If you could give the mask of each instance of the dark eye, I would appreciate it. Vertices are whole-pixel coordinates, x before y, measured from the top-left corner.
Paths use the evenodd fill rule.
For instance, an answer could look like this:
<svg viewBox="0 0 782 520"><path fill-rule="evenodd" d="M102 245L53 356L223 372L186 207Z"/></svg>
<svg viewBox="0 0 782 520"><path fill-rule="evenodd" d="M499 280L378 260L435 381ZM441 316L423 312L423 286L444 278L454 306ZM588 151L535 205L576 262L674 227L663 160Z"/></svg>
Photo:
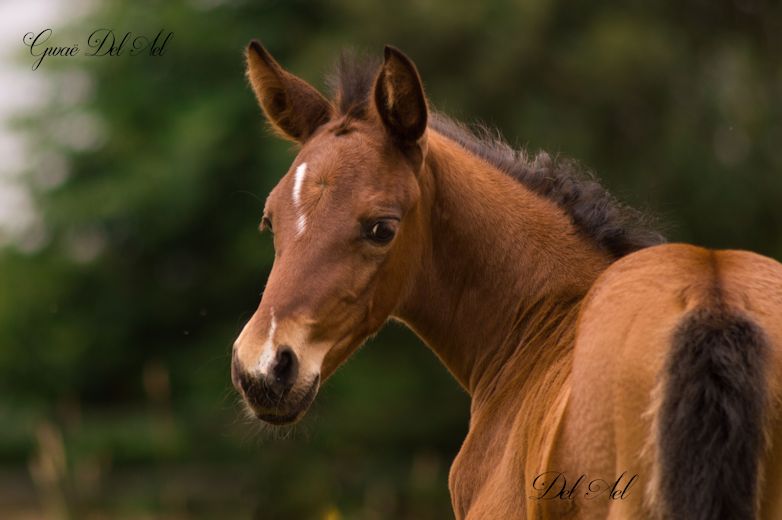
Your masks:
<svg viewBox="0 0 782 520"><path fill-rule="evenodd" d="M272 221L269 217L264 215L262 218L260 228L261 232L262 231L266 229L273 233Z"/></svg>
<svg viewBox="0 0 782 520"><path fill-rule="evenodd" d="M387 244L394 238L396 231L396 221L389 219L384 219L370 223L364 234L366 238L378 244Z"/></svg>

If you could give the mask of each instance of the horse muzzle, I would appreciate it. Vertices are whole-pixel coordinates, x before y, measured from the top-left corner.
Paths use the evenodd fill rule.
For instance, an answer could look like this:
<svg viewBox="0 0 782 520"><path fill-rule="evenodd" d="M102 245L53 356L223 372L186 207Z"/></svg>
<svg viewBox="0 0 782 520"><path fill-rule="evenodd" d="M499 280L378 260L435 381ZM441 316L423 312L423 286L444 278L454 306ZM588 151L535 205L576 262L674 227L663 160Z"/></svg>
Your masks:
<svg viewBox="0 0 782 520"><path fill-rule="evenodd" d="M255 416L262 421L275 425L282 425L296 422L303 416L313 402L319 387L320 377L318 373L304 382L299 376L299 363L295 353L290 348L284 347L279 349L267 373L250 372L244 368L235 353L232 360L231 375L233 384Z"/></svg>

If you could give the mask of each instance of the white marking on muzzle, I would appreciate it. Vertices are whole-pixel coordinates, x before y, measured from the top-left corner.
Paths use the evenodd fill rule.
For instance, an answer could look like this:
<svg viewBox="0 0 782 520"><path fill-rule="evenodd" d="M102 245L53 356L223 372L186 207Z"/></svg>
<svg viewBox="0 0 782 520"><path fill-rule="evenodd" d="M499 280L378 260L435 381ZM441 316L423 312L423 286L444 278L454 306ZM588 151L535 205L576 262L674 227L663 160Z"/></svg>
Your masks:
<svg viewBox="0 0 782 520"><path fill-rule="evenodd" d="M260 374L267 375L276 356L276 350L274 347L274 335L276 331L277 324L273 308L271 311L271 321L269 330L266 341L262 347L258 363L258 370Z"/></svg>
<svg viewBox="0 0 782 520"><path fill-rule="evenodd" d="M297 232L300 236L304 231L306 227L306 216L300 206L301 204L301 191L304 179L305 179L307 168L307 162L301 164L296 168L294 180L294 185L292 195L294 206L299 214L297 220Z"/></svg>

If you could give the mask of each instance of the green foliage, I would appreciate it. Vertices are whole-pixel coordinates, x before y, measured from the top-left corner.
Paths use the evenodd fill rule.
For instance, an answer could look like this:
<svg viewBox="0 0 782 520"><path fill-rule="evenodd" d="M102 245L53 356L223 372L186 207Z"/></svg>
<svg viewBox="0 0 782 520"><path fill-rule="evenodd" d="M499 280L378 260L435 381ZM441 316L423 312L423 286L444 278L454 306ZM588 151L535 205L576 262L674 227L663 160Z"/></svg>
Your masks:
<svg viewBox="0 0 782 520"><path fill-rule="evenodd" d="M36 167L26 175L40 211L39 247L22 252L11 246L0 252L0 456L22 472L29 459L42 506L51 514L101 512L114 516L156 512L197 517L233 515L263 518L443 518L450 514L445 475L466 429L467 398L419 342L396 326L382 333L328 383L311 414L291 439L241 440L252 427L242 421L228 379L231 341L257 305L273 256L270 238L256 234L264 198L294 157L291 148L268 133L244 76L242 51L250 38L259 38L285 66L317 85L343 46L381 53L383 43L394 43L416 60L434 106L468 121L479 119L496 125L514 142L575 157L591 167L620 197L660 215L670 237L716 247L746 248L782 258L782 116L781 42L772 24L782 13L759 2L611 4L546 0L477 2L413 1L375 3L341 0L335 2L182 0L162 3L106 2L70 31L82 40L97 26L155 34L161 28L175 32L164 57L48 58L38 72L51 75L52 95L43 109L25 116L24 129L35 146ZM51 176L64 159L68 177L60 184ZM42 474L34 468L58 467L60 449L66 462L60 470ZM30 495L30 483L21 485L21 497Z"/></svg>

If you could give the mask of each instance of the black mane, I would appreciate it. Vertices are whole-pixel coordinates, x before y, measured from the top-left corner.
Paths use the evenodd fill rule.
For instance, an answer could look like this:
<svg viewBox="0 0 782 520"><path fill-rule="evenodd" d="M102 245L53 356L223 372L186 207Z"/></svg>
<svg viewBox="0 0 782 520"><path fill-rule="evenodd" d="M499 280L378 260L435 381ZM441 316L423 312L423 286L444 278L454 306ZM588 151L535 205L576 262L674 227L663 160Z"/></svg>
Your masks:
<svg viewBox="0 0 782 520"><path fill-rule="evenodd" d="M482 127L472 129L439 113L430 112L429 128L457 143L466 150L493 165L534 192L553 201L568 214L576 228L584 235L596 242L599 247L616 259L638 250L662 243L666 240L648 224L650 219L640 212L621 203L607 191L593 175L573 160L553 157L543 151L530 158L526 151L513 149L494 132ZM348 118L364 117L368 108L374 79L380 65L378 60L350 53L343 53L329 81L339 114Z"/></svg>

